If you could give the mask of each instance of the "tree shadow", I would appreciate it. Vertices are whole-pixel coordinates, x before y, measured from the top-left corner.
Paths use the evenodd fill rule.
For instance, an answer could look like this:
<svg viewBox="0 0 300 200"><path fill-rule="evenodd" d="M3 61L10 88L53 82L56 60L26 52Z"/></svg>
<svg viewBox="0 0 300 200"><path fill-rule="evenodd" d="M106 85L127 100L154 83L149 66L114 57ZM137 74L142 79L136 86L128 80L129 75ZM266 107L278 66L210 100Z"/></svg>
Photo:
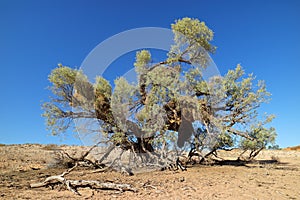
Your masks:
<svg viewBox="0 0 300 200"><path fill-rule="evenodd" d="M215 161L213 165L222 166L241 166L250 167L258 165L266 165L270 164L281 165L286 165L290 163L280 162L276 159L262 160L252 160L248 161L246 160L242 160L236 159L238 160L219 160Z"/></svg>
<svg viewBox="0 0 300 200"><path fill-rule="evenodd" d="M292 163L285 162L281 162L275 159L256 160L247 161L243 160L237 160L218 160L213 163L212 166L230 166L237 167L256 168L267 168L277 170L281 170L298 171L299 169L295 166L289 165Z"/></svg>

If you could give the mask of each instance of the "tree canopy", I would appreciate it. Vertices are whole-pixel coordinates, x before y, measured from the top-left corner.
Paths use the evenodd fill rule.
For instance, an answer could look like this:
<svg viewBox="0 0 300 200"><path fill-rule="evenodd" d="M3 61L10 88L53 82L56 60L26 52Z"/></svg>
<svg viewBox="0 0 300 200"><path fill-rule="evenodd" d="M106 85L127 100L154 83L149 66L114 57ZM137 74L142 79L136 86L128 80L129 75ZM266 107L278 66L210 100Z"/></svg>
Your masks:
<svg viewBox="0 0 300 200"><path fill-rule="evenodd" d="M171 27L174 34L174 43L167 54L167 59L159 62L153 62L150 50L143 50L136 52L136 59L134 66L137 76L138 84L130 84L124 77L117 78L114 82L114 86L103 77L96 77L95 82L90 82L83 71L59 64L57 68L53 69L48 79L51 83L52 99L43 105L47 126L53 135L60 134L73 127L74 120L94 120L96 126L85 125L86 131L101 133L101 142L125 150L130 150L135 153L140 153L151 158L155 156L159 159L172 150L184 149L187 151L196 150L200 152L213 152L219 149L229 149L233 147L240 147L246 150L251 150L251 157L270 144L274 143L276 136L275 129L267 125L275 117L271 115L259 115L258 108L270 100L270 94L266 89L264 81L256 81L252 74L247 75L241 65L237 65L235 69L229 70L224 76L214 76L206 80L203 75L205 69L209 67L211 60L209 54L216 52L216 47L211 43L214 35L213 31L207 27L205 23L196 19L184 18L176 21Z"/></svg>

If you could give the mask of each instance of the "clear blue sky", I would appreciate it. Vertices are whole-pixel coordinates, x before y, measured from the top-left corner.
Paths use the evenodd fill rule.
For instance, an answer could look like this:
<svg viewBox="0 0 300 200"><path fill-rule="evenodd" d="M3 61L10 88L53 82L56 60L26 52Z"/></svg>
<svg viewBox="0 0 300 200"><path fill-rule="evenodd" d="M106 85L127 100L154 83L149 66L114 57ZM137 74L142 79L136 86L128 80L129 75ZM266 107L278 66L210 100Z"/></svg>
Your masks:
<svg viewBox="0 0 300 200"><path fill-rule="evenodd" d="M299 79L300 65L300 1L295 0L269 1L233 1L227 0L197 1L117 1L113 0L105 1L78 1L56 0L30 1L0 0L0 64L1 68L0 89L1 96L0 101L0 143L62 143L77 144L78 140L67 138L63 139L51 136L45 129L44 120L41 116L42 112L40 107L42 100L48 101L49 92L45 89L49 85L47 77L51 70L61 62L72 67L79 66L90 51L102 41L113 35L126 30L139 27L161 27L170 28L170 24L176 19L187 16L197 18L206 22L209 27L215 32L214 44L218 47L216 54L212 56L222 74L240 62L248 73L252 72L260 79L265 79L269 90L273 95L271 103L263 107L263 111L274 113L277 117L272 125L277 128L278 136L277 143L282 147L300 144L300 105L300 83Z"/></svg>

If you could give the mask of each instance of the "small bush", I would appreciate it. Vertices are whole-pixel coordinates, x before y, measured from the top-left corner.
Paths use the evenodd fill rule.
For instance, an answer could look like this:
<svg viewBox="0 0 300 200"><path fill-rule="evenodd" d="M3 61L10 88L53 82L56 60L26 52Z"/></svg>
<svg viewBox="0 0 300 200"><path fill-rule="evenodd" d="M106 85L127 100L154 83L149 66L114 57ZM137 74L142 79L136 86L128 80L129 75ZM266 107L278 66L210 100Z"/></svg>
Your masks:
<svg viewBox="0 0 300 200"><path fill-rule="evenodd" d="M282 148L278 147L280 146L275 144L273 145L269 145L268 148L270 150L279 150Z"/></svg>
<svg viewBox="0 0 300 200"><path fill-rule="evenodd" d="M58 145L56 144L47 144L47 145L42 148L42 149L51 151L56 150L58 149Z"/></svg>
<svg viewBox="0 0 300 200"><path fill-rule="evenodd" d="M54 151L54 153L53 160L48 164L48 168L69 168L74 166L75 165L74 161L69 158L62 152L58 150L56 151Z"/></svg>

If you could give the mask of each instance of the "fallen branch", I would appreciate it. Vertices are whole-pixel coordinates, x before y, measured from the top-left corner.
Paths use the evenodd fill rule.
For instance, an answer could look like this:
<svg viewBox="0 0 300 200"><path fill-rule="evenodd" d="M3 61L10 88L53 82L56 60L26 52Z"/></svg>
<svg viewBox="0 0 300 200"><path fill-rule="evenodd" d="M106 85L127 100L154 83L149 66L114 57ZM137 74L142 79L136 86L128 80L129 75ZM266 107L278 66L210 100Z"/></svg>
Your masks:
<svg viewBox="0 0 300 200"><path fill-rule="evenodd" d="M98 143L94 145L87 151L78 158L76 158L72 156L67 152L65 150L61 150L62 153L68 158L74 162L72 163L78 163L78 164L86 167L90 167L91 166L97 169L100 168L100 169L105 167L105 165L101 163L103 161L93 161L87 158L87 157L93 149L97 147L101 142L98 142Z"/></svg>
<svg viewBox="0 0 300 200"><path fill-rule="evenodd" d="M78 195L80 195L80 194L77 190L77 188L82 187L88 187L92 189L99 189L112 190L127 191L131 191L136 192L137 190L130 185L128 184L119 184L107 182L103 182L92 180L68 180L63 177L59 176L52 176L50 177L49 177L44 181L40 183L34 183L30 185L31 188L35 188L44 187L55 184L60 183L66 185L67 189L74 193Z"/></svg>
<svg viewBox="0 0 300 200"><path fill-rule="evenodd" d="M77 188L82 187L88 187L92 189L101 189L112 190L127 191L131 191L136 192L137 190L130 185L128 184L120 184L112 183L108 182L108 183L92 180L69 180L64 177L65 175L69 174L72 170L78 166L77 162L76 165L59 175L51 176L46 178L43 182L30 184L31 189L32 188L36 188L50 186L58 184L62 184L66 186L67 189L74 193L78 195L80 195L80 194L77 190Z"/></svg>
<svg viewBox="0 0 300 200"><path fill-rule="evenodd" d="M107 167L105 167L103 168L94 170L90 173L94 173L105 172L109 171L111 168Z"/></svg>

